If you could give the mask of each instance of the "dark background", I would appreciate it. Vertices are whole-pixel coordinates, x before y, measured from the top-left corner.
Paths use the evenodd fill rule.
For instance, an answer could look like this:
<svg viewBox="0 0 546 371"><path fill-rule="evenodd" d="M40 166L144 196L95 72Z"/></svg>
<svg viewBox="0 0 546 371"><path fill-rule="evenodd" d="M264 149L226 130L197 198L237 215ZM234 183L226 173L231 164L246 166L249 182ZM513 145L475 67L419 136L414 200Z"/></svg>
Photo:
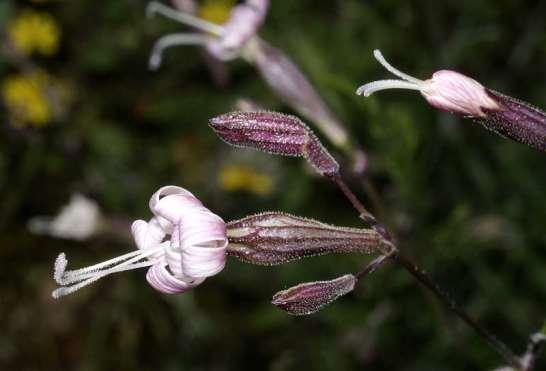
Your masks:
<svg viewBox="0 0 546 371"><path fill-rule="evenodd" d="M222 86L214 81L198 47L181 47L167 51L164 64L157 73L147 70L147 57L155 39L166 33L184 29L171 21L144 17L144 0L0 1L0 21L5 47L7 26L27 7L51 14L61 30L60 49L52 56L31 55L26 58L70 88L70 99L63 113L42 127L14 126L8 107L2 103L0 110L0 366L4 370L294 370L491 370L504 364L492 349L400 268L387 264L350 294L311 317L291 317L268 303L276 291L306 281L332 278L357 270L370 259L366 256L325 256L274 268L249 266L229 258L226 269L193 291L179 296L165 296L148 287L143 270L112 276L59 301L51 300L53 260L60 251L66 252L73 268L107 259L135 248L126 237L129 220L151 217L147 205L150 195L162 185L173 184L190 189L207 207L227 220L266 210L279 210L340 225L359 226L359 221L349 203L328 181L314 175L301 160L275 157L227 146L207 127L208 118L232 110L237 98L246 97L277 111L292 112L273 95L252 66L239 59L226 65L230 81ZM392 228L402 246L473 315L517 352L523 352L529 334L541 328L546 316L546 167L544 154L497 136L474 123L433 109L414 91L385 91L365 100L353 93L361 83L389 76L372 57L372 50L379 47L393 64L416 77L427 78L437 69L454 69L473 77L489 87L545 108L546 104L546 2L503 0L475 1L307 1L273 1L261 36L290 55L369 154L368 180L374 185L381 201L371 208ZM26 224L33 215L54 215L75 191L96 199L106 220L120 222L109 226L109 232L81 242L31 235ZM270 180L272 189L261 193L248 187L230 191L219 179L229 166L243 166ZM0 80L22 73L22 62L0 54ZM365 202L370 204L369 194L353 176L348 183ZM343 166L347 158L321 137ZM536 370L546 369L543 358Z"/></svg>

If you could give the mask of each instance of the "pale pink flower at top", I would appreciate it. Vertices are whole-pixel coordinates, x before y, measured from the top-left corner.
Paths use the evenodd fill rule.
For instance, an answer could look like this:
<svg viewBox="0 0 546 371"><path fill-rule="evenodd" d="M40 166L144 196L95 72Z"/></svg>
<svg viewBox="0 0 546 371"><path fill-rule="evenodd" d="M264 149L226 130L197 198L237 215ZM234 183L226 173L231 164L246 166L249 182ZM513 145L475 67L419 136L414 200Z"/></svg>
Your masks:
<svg viewBox="0 0 546 371"><path fill-rule="evenodd" d="M163 52L168 48L181 45L197 45L205 47L208 53L218 60L227 61L240 57L255 66L266 83L277 96L296 111L310 120L337 146L352 153L357 161L355 169L361 173L367 166L365 154L360 149L351 150L352 144L346 128L340 120L329 108L296 64L281 50L270 45L258 36L257 32L265 20L270 0L246 0L232 8L228 20L221 25L215 24L184 11L178 11L155 1L148 3L147 12L149 16L157 14L174 20L191 27L197 32L174 33L161 37L155 44L150 55L149 66L155 70L160 66Z"/></svg>
<svg viewBox="0 0 546 371"><path fill-rule="evenodd" d="M200 45L205 46L208 52L215 57L225 61L237 58L248 41L254 37L257 31L264 21L269 4L269 0L246 0L245 2L237 5L232 9L228 20L222 25L215 24L195 16L188 12L181 12L156 1L149 2L146 12L148 16L159 14L189 26L196 30L196 32L173 33L162 37L154 44L149 63L151 69L158 69L161 63L163 51L168 48L181 45Z"/></svg>
<svg viewBox="0 0 546 371"><path fill-rule="evenodd" d="M132 226L132 233L138 250L89 267L66 272L67 261L64 253L60 254L55 263L54 279L61 287L52 292L52 297L57 298L67 295L104 277L113 273L145 267L149 267L146 277L149 284L158 291L169 294L182 293L202 283L205 279L218 273L224 268L226 260L226 247L228 243L225 221L205 207L193 194L182 188L174 186L166 186L159 189L150 199L150 209L154 215L149 222L142 220L135 221Z"/></svg>
<svg viewBox="0 0 546 371"><path fill-rule="evenodd" d="M450 112L474 119L493 132L527 145L540 151L546 152L546 112L530 104L487 88L475 80L457 72L448 70L442 70L435 72L429 80L419 80L396 69L387 62L379 50L374 50L374 57L389 71L402 79L400 80L381 80L368 83L358 88L357 94L367 96L377 91L396 88L418 90L431 105L441 110Z"/></svg>
<svg viewBox="0 0 546 371"><path fill-rule="evenodd" d="M434 73L431 79L426 80L422 80L415 78L400 71L388 63L379 50L374 50L374 56L388 71L401 78L401 80L381 80L368 83L358 88L357 93L359 95L369 96L377 91L388 89L407 89L420 91L424 98L433 106L441 110L456 113L467 116L478 117L485 117L484 108L489 109L498 109L498 104L490 96L484 87L477 81L460 73L449 70L441 70Z"/></svg>

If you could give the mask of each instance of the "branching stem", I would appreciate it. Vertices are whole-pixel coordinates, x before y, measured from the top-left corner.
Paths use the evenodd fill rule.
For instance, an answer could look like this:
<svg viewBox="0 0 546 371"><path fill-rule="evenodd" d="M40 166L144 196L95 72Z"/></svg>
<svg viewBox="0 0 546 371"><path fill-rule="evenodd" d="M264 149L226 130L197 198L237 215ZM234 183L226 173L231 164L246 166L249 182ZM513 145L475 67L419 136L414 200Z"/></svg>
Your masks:
<svg viewBox="0 0 546 371"><path fill-rule="evenodd" d="M367 265L359 272L355 276L360 279L375 271L381 265L387 260L391 260L406 270L419 282L430 291L454 314L458 317L470 327L501 355L508 364L518 370L530 371L518 356L505 344L480 325L441 288L424 270L420 268L409 258L401 255L397 247L395 246L390 234L386 228L382 226L350 189L338 173L330 178L338 187L358 212L361 219L370 227L376 230L384 236L387 242L392 248L390 252L375 259Z"/></svg>

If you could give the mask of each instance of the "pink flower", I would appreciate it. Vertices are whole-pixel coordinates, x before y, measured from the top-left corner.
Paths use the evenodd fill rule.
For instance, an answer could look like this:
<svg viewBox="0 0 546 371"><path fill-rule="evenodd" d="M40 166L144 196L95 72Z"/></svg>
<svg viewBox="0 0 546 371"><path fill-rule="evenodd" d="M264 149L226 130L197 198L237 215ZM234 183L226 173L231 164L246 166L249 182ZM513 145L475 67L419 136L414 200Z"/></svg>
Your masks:
<svg viewBox="0 0 546 371"><path fill-rule="evenodd" d="M477 118L482 118L486 116L483 110L486 109L494 110L499 108L498 104L488 93L485 87L475 80L457 72L448 70L441 70L434 73L431 79L427 80L420 80L406 74L398 70L388 63L379 50L374 50L374 56L388 71L401 78L401 80L381 80L368 83L358 88L357 93L359 95L369 96L377 91L388 89L403 89L418 90L431 105L441 110Z"/></svg>
<svg viewBox="0 0 546 371"><path fill-rule="evenodd" d="M475 80L454 71L442 70L435 72L431 79L423 81L408 75L391 66L384 58L379 50L374 50L374 56L385 68L403 80L379 80L364 85L357 89L357 94L367 96L377 91L396 88L418 90L431 105L439 109L475 119L486 128L502 136L507 137L541 151L546 152L546 112L530 104L487 88Z"/></svg>
<svg viewBox="0 0 546 371"><path fill-rule="evenodd" d="M66 271L67 260L64 253L60 254L55 263L54 279L61 287L52 292L52 297L57 298L69 294L101 278L113 273L144 267L149 267L146 277L149 284L160 292L171 294L184 292L202 283L205 279L218 273L224 268L226 260L226 247L228 243L224 221L205 207L193 194L182 188L174 186L167 186L159 189L150 199L150 209L154 215L149 222L138 220L132 224L132 233L138 250L92 266L72 271Z"/></svg>
<svg viewBox="0 0 546 371"><path fill-rule="evenodd" d="M264 21L269 4L269 0L247 0L243 3L236 5L231 11L229 19L222 25L212 23L186 12L181 12L155 1L150 2L146 10L149 16L159 14L189 26L198 31L191 33L175 33L164 36L157 41L150 56L150 69L158 69L161 63L163 51L168 48L181 45L204 45L209 53L220 60L231 60L237 58L248 41L253 38Z"/></svg>

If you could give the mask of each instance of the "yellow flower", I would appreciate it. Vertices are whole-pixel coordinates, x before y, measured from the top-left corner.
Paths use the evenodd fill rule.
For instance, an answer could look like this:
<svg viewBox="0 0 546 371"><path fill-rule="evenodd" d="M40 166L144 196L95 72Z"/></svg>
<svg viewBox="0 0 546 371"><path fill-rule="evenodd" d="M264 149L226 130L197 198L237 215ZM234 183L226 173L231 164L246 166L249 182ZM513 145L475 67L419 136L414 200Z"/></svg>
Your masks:
<svg viewBox="0 0 546 371"><path fill-rule="evenodd" d="M221 24L225 23L228 19L232 8L236 2L235 0L205 0L199 8L198 14L200 18L216 24Z"/></svg>
<svg viewBox="0 0 546 371"><path fill-rule="evenodd" d="M53 113L47 99L46 92L50 79L46 73L42 72L37 72L27 75L19 75L6 78L2 85L2 94L9 112L16 125L21 126L28 124L38 127L44 126L52 119Z"/></svg>
<svg viewBox="0 0 546 371"><path fill-rule="evenodd" d="M46 13L42 13L27 9L23 11L20 15L15 18L8 27L8 34L16 49L27 55L36 52L46 55L52 55L56 53L59 47L60 29L52 16Z"/></svg>
<svg viewBox="0 0 546 371"><path fill-rule="evenodd" d="M269 175L257 172L251 167L236 165L224 167L220 172L218 182L219 185L222 190L230 192L240 191L244 191L263 196L270 194L273 189L273 180Z"/></svg>

